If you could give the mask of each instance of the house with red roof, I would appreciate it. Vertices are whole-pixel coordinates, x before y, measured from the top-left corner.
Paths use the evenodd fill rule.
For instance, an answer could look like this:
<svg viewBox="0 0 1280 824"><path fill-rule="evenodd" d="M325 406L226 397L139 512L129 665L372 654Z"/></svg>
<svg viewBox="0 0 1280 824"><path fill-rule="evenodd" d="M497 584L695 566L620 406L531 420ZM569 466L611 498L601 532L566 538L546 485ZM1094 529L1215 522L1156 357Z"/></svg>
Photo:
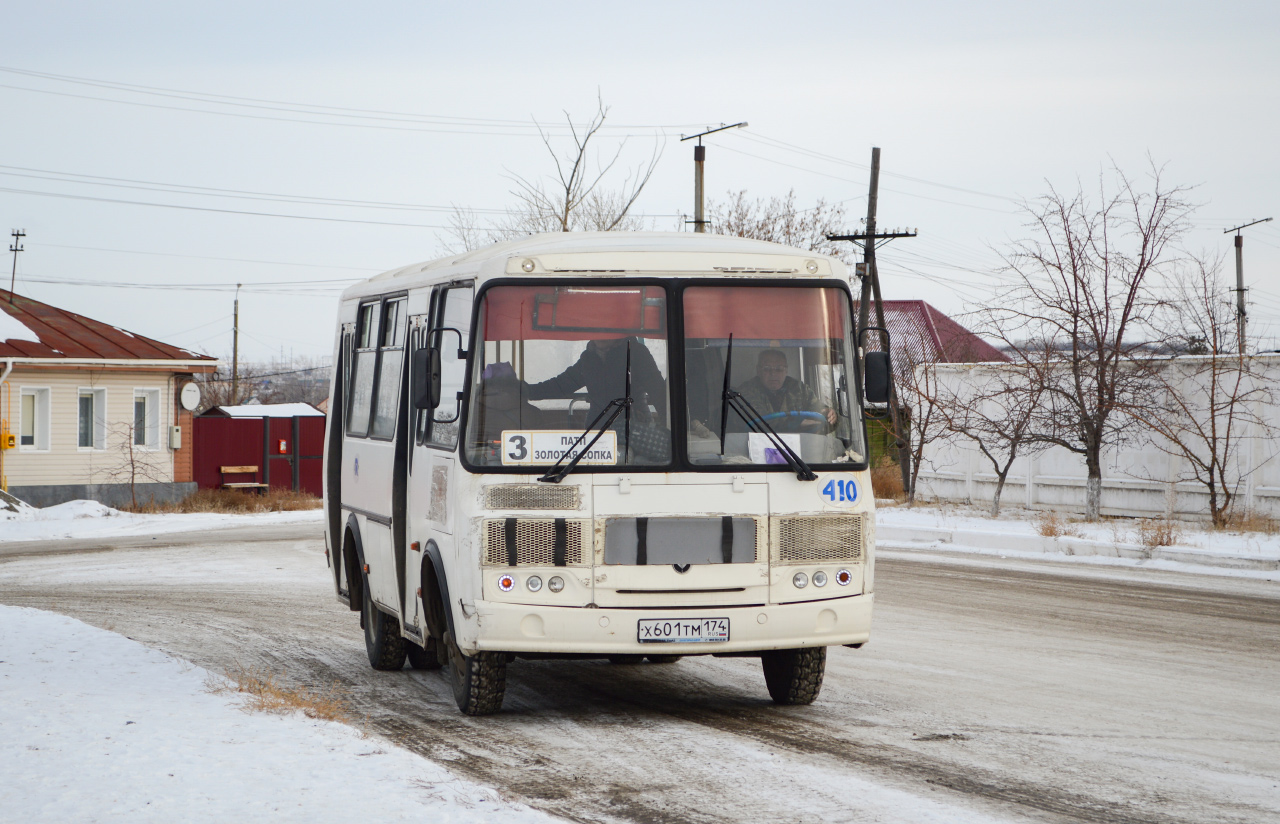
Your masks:
<svg viewBox="0 0 1280 824"><path fill-rule="evenodd" d="M35 506L47 506L75 499L93 499L109 505L176 500L194 491L191 430L193 411L199 403L199 387L192 381L196 374L213 372L219 361L19 295L0 289L0 488Z"/></svg>

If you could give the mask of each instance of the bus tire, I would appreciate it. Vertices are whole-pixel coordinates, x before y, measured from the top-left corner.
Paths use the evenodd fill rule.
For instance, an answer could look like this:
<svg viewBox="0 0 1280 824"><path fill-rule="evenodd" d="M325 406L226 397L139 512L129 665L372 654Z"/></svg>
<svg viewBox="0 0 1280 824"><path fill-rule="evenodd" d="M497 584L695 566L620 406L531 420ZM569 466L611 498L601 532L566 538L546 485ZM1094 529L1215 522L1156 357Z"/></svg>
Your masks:
<svg viewBox="0 0 1280 824"><path fill-rule="evenodd" d="M825 669L826 647L805 648L764 651L761 656L764 674L770 696L775 703L781 705L805 705L813 703L820 693Z"/></svg>
<svg viewBox="0 0 1280 824"><path fill-rule="evenodd" d="M427 636L425 647L406 639L404 644L408 661L411 667L416 670L439 670L443 665L439 660L436 649L437 643L435 639Z"/></svg>
<svg viewBox="0 0 1280 824"><path fill-rule="evenodd" d="M468 716L479 716L497 713L501 709L505 691L507 655L500 652L478 651L473 657L463 654L451 636L446 635L449 652L449 666L455 701L460 711Z"/></svg>
<svg viewBox="0 0 1280 824"><path fill-rule="evenodd" d="M648 655L647 659L650 663L657 664L670 664L678 662L683 656L675 655Z"/></svg>
<svg viewBox="0 0 1280 824"><path fill-rule="evenodd" d="M370 664L375 670L388 671L395 671L403 668L406 657L405 643L401 635L398 621L377 608L373 602L367 576L363 576L362 614L361 615L367 653Z"/></svg>
<svg viewBox="0 0 1280 824"><path fill-rule="evenodd" d="M611 664L620 665L630 665L639 664L643 662L645 656L638 654L620 654L616 655L609 655L608 660Z"/></svg>

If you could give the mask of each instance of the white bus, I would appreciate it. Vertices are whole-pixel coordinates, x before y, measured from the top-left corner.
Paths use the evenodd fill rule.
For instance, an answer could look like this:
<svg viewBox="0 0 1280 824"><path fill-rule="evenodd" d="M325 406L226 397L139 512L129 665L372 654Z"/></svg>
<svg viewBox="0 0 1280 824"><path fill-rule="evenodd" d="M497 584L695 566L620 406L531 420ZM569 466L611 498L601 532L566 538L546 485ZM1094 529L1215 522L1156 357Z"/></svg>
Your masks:
<svg viewBox="0 0 1280 824"><path fill-rule="evenodd" d="M873 602L874 501L868 471L863 392L880 402L887 387L887 356L877 351L860 362L849 273L839 260L771 243L700 234L618 232L541 235L384 273L348 289L341 298L325 451L326 552L339 600L360 614L370 664L380 670L447 668L459 709L475 716L500 710L508 665L517 659L606 658L616 663L672 663L687 655L759 657L770 697L780 704L810 704L821 687L827 645L859 646L868 640Z"/></svg>

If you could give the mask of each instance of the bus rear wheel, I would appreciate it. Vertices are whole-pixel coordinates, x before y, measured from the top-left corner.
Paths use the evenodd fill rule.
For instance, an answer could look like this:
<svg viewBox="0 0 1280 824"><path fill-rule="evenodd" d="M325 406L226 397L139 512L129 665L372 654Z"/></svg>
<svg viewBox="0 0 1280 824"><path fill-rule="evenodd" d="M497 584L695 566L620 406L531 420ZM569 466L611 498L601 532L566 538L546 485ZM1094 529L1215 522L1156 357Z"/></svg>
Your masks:
<svg viewBox="0 0 1280 824"><path fill-rule="evenodd" d="M820 693L825 669L826 647L807 648L764 651L761 656L764 674L769 693L773 701L780 705L805 705L813 703Z"/></svg>
<svg viewBox="0 0 1280 824"><path fill-rule="evenodd" d="M479 651L473 656L464 655L450 635L446 633L445 640L448 646L450 675L455 701L460 711L469 716L479 716L497 713L501 709L505 691L507 655L500 652Z"/></svg>
<svg viewBox="0 0 1280 824"><path fill-rule="evenodd" d="M363 579L362 618L367 653L370 664L376 670L395 671L403 668L406 658L406 652L398 621L377 608L372 599L367 577Z"/></svg>

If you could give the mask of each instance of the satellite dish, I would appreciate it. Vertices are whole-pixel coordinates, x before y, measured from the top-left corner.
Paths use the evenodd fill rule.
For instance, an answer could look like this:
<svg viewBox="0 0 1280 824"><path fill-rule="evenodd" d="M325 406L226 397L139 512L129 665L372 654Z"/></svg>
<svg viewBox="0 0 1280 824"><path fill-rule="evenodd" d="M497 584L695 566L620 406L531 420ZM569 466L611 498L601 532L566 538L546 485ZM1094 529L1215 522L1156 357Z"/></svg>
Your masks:
<svg viewBox="0 0 1280 824"><path fill-rule="evenodd" d="M201 392L199 386L194 382L187 382L182 387L179 398L181 406L186 410L193 411L199 406L201 399Z"/></svg>

